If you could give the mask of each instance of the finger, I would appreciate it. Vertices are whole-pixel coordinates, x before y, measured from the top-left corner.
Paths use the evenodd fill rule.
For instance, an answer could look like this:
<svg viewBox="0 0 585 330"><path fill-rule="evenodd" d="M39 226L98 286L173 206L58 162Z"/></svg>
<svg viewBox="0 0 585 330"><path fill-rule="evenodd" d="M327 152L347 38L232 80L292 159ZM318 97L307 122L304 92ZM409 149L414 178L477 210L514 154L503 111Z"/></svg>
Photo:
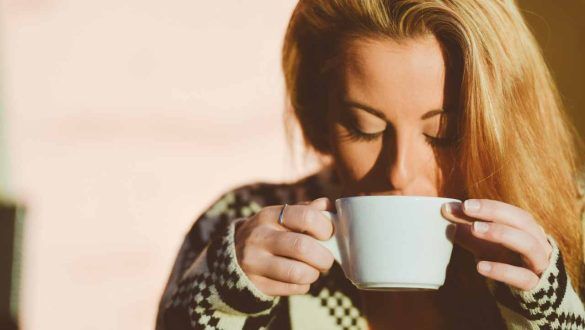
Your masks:
<svg viewBox="0 0 585 330"><path fill-rule="evenodd" d="M334 211L334 205L329 198L325 197L321 197L316 199L309 203L309 205L320 211L326 211L326 210L330 211Z"/></svg>
<svg viewBox="0 0 585 330"><path fill-rule="evenodd" d="M303 201L296 204L296 205L300 205L311 206L318 210L324 210L335 211L334 204L326 197L322 197L316 199L312 201Z"/></svg>
<svg viewBox="0 0 585 330"><path fill-rule="evenodd" d="M248 264L248 268L245 272L263 276L277 281L289 283L302 284L310 284L317 280L320 274L318 270L311 266L302 262L278 256L269 255L271 256L259 258L253 265Z"/></svg>
<svg viewBox="0 0 585 330"><path fill-rule="evenodd" d="M286 296L300 294L304 294L308 292L310 288L310 284L300 284L288 283L272 280L272 279L257 275L249 275L249 278L260 291L267 295L274 296Z"/></svg>
<svg viewBox="0 0 585 330"><path fill-rule="evenodd" d="M266 243L268 251L269 251L275 255L291 258L308 264L322 272L327 271L333 265L334 259L333 255L315 239L307 235L291 232L275 232Z"/></svg>
<svg viewBox="0 0 585 330"><path fill-rule="evenodd" d="M301 233L306 233L320 240L326 240L330 238L333 231L333 227L331 221L319 210L311 206L291 205L285 208L283 216L283 226L291 230ZM278 215L276 215L276 219L278 219Z"/></svg>
<svg viewBox="0 0 585 330"><path fill-rule="evenodd" d="M520 265L519 258L508 249L503 247L499 244L484 240L474 236L471 225L467 224L458 224L455 234L455 243L461 246L472 253L477 259L497 261Z"/></svg>
<svg viewBox="0 0 585 330"><path fill-rule="evenodd" d="M469 224L476 220L475 219L467 216L463 211L460 202L450 202L448 203L444 203L441 208L441 213L444 218L454 223L459 224Z"/></svg>
<svg viewBox="0 0 585 330"><path fill-rule="evenodd" d="M481 199L483 200L468 200L463 203L449 203L443 204L441 211L444 217L448 220L457 223L466 223L473 222L478 219L505 224L527 232L537 239L544 249L552 251L546 237L546 234L540 225L534 220L530 214L523 210L514 206L497 201ZM480 201L480 211L472 211L474 202L472 201ZM464 206L472 203L472 208ZM470 213L475 212L474 215Z"/></svg>
<svg viewBox="0 0 585 330"><path fill-rule="evenodd" d="M546 235L540 225L536 222L531 214L521 208L499 201L484 199L469 199L464 202L462 206L463 212L467 215L474 218L487 221L500 223L506 225L525 231L529 233L543 243L546 243Z"/></svg>
<svg viewBox="0 0 585 330"><path fill-rule="evenodd" d="M518 289L528 291L534 288L539 283L539 277L534 273L526 268L514 266L502 263L484 261L480 261L477 266L477 269L480 274L491 279L510 285Z"/></svg>
<svg viewBox="0 0 585 330"><path fill-rule="evenodd" d="M497 223L491 223L476 221L472 227L472 233L477 237L492 242L497 243L521 255L523 260L531 270L537 274L540 274L548 267L549 261L547 257L547 253L536 239L528 233L510 226Z"/></svg>

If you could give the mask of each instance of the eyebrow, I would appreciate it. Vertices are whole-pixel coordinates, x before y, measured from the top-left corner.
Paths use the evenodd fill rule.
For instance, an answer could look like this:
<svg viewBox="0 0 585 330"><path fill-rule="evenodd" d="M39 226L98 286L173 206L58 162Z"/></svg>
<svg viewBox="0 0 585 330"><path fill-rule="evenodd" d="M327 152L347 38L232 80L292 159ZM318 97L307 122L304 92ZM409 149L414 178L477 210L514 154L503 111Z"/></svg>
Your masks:
<svg viewBox="0 0 585 330"><path fill-rule="evenodd" d="M358 108L378 117L386 121L387 121L385 114L380 111L373 108L367 105L361 104L361 103L349 100L343 100L342 103L346 106ZM445 109L434 109L427 112L421 116L420 120L425 120L445 112Z"/></svg>

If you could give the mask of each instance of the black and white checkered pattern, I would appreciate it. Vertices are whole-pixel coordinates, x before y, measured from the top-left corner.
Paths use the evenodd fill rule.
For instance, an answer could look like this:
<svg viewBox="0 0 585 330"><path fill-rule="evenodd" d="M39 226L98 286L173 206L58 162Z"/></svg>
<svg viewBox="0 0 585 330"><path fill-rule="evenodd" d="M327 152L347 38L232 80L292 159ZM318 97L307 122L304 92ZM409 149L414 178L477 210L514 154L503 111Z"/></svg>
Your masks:
<svg viewBox="0 0 585 330"><path fill-rule="evenodd" d="M212 294L213 280L213 276L209 273L203 273L192 277L184 279L180 284L172 299L167 307L169 315L178 314L185 310L183 307L187 307L189 322L192 328L210 330L216 329L220 319L214 316L209 300Z"/></svg>
<svg viewBox="0 0 585 330"><path fill-rule="evenodd" d="M236 328L253 329L291 329L291 320L295 314L294 308L289 308L288 301L284 296L278 303L265 301L244 277L237 265L229 230L235 219L251 216L263 207L270 205L292 204L324 196L325 189L333 182L331 173L324 176L314 175L291 184L258 184L241 187L224 195L197 220L187 236L178 256L161 301L157 323L157 330L186 329L203 329L208 330L224 328L231 329L232 321L240 316ZM572 293L562 259L559 254L539 291L530 295L529 299L503 284L496 285L493 316L499 314L495 302L504 305L527 324L544 329L585 329L583 315L568 311L563 303ZM315 299L316 310L302 317L325 318L324 324L329 324L330 319L340 329L358 329L367 328L367 323L361 314L359 292L343 275L342 271L334 266L330 272L311 285L310 299ZM203 258L203 271L191 271L199 258ZM460 319L460 310L446 316ZM460 328L472 328L464 321ZM517 320L507 319L501 322L513 322ZM477 319L473 313L468 319ZM465 303L464 299L457 302ZM469 298L472 294L463 297Z"/></svg>
<svg viewBox="0 0 585 330"><path fill-rule="evenodd" d="M208 246L206 262L207 271L183 278L180 283L168 307L169 310L187 306L191 327L195 329L213 330L218 328L220 320L215 314L216 306L211 306L210 299L213 296L232 309L246 315L253 315L271 309L277 301L276 299L263 300L252 292L247 284L237 270L237 264L233 249L233 226L229 226ZM271 320L267 317L266 321Z"/></svg>
<svg viewBox="0 0 585 330"><path fill-rule="evenodd" d="M554 246L552 259L554 261L554 266L546 278L548 285L526 297L521 295L500 282L497 283L495 289L495 298L503 305L527 319L541 325L541 329L585 329L585 321L582 316L576 315L572 313L563 312L559 313L559 308L565 296L568 283L568 278L561 253L555 242Z"/></svg>
<svg viewBox="0 0 585 330"><path fill-rule="evenodd" d="M331 291L327 288L323 288L319 293L318 297L320 300L322 306L328 309L330 316L334 318L336 323L340 329L349 330L356 330L363 329L363 324L359 322L361 315L360 311L353 305L350 299L339 291Z"/></svg>

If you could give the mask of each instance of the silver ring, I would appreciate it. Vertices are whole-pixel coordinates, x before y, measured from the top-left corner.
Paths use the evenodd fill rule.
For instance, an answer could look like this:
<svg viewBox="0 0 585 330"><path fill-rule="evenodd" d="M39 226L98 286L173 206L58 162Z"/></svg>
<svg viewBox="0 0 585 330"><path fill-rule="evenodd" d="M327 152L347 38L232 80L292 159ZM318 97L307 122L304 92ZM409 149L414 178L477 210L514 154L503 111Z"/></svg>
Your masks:
<svg viewBox="0 0 585 330"><path fill-rule="evenodd" d="M285 203L280 212L278 220L278 224L282 226L284 226L284 212L288 204Z"/></svg>

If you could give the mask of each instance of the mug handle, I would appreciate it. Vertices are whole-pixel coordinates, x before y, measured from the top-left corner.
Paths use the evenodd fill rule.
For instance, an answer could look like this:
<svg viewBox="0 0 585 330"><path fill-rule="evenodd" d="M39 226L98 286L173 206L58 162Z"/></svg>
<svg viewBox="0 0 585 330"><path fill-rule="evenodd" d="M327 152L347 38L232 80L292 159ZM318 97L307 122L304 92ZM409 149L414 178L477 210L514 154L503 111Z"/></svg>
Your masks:
<svg viewBox="0 0 585 330"><path fill-rule="evenodd" d="M337 238L336 233L336 228L338 223L338 219L337 214L331 212L325 211L321 211L322 214L330 220L333 226L333 233L329 240L322 241L318 240L319 243L326 248L333 254L334 258L339 265L342 265L342 261Z"/></svg>

